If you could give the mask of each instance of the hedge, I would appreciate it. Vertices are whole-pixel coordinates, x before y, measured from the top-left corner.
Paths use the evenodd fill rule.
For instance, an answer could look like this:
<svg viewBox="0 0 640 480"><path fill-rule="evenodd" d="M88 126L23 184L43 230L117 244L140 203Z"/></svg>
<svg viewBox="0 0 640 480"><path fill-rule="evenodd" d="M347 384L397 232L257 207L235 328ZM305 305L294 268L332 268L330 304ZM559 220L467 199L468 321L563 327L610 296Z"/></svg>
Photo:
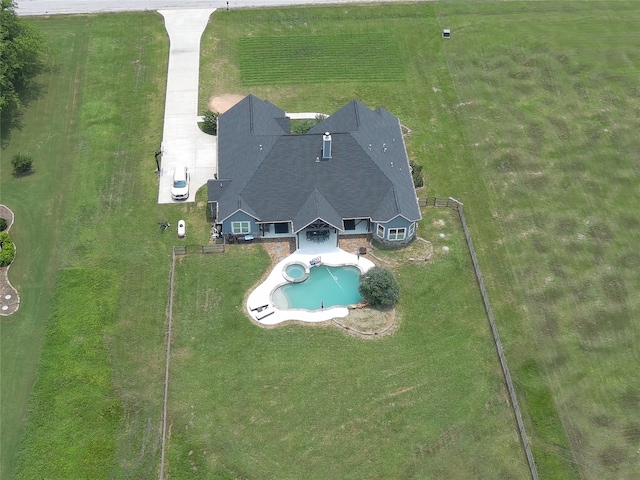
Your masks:
<svg viewBox="0 0 640 480"><path fill-rule="evenodd" d="M1 247L0 256L0 267L8 266L13 260L15 255L15 247L12 240L7 232L0 232L0 243Z"/></svg>

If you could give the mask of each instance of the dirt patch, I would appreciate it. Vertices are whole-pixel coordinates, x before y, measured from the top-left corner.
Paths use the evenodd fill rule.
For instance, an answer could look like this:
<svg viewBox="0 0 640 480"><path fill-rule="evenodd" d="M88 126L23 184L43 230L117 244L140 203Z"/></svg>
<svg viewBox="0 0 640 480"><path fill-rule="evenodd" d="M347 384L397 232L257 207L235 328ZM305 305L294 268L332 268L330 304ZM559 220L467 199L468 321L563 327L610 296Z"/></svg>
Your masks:
<svg viewBox="0 0 640 480"><path fill-rule="evenodd" d="M343 328L348 332L359 337L369 339L375 338L390 334L394 331L395 319L395 309L383 310L378 310L371 308L362 308L360 309L350 309L348 316L334 320L335 323Z"/></svg>
<svg viewBox="0 0 640 480"><path fill-rule="evenodd" d="M602 465L610 470L615 470L625 461L626 455L625 449L620 446L614 445L608 447L601 451L598 456L599 460Z"/></svg>
<svg viewBox="0 0 640 480"><path fill-rule="evenodd" d="M434 220L432 223L434 227L441 228L445 226L445 221L441 219L436 219L438 220Z"/></svg>
<svg viewBox="0 0 640 480"><path fill-rule="evenodd" d="M213 112L221 114L225 112L242 100L246 96L235 94L223 94L210 97L208 104L208 108Z"/></svg>
<svg viewBox="0 0 640 480"><path fill-rule="evenodd" d="M433 259L434 252L433 245L431 242L420 237L416 237L410 244L399 248L395 248L385 249L377 247L375 243L372 243L369 249L370 259L388 268L392 268L408 262L415 263L421 263L425 265Z"/></svg>

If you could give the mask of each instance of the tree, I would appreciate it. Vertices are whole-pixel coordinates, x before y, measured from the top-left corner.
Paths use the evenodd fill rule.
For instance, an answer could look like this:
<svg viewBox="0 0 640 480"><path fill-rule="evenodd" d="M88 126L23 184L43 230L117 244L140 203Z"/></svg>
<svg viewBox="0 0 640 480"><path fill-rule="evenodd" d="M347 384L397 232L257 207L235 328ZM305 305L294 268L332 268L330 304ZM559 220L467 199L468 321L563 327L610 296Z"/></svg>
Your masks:
<svg viewBox="0 0 640 480"><path fill-rule="evenodd" d="M400 286L392 271L386 268L376 266L372 268L363 275L360 280L359 293L372 307L391 307L395 305L399 297L400 291Z"/></svg>
<svg viewBox="0 0 640 480"><path fill-rule="evenodd" d="M0 7L0 115L3 123L13 121L24 109L29 100L37 90L34 79L44 68L45 42L38 29L32 24L16 15L14 0L1 0Z"/></svg>
<svg viewBox="0 0 640 480"><path fill-rule="evenodd" d="M33 162L31 157L27 154L17 154L13 156L11 163L13 167L14 173L18 175L26 173L31 171Z"/></svg>

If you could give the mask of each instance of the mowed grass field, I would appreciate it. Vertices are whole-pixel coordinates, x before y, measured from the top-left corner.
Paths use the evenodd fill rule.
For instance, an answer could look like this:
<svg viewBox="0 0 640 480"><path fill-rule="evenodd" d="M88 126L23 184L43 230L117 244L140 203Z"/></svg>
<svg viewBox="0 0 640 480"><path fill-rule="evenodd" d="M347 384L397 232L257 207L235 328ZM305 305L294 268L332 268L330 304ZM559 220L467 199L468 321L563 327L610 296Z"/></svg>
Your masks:
<svg viewBox="0 0 640 480"><path fill-rule="evenodd" d="M246 86L270 84L296 85L303 84L323 84L328 82L391 82L404 80L407 64L402 54L406 52L397 45L398 37L391 34L365 30L361 32L327 35L316 34L312 35L286 36L286 42L282 36L266 37L267 36L239 38L238 47L238 58L242 84ZM349 58L347 64L339 59Z"/></svg>
<svg viewBox="0 0 640 480"><path fill-rule="evenodd" d="M176 221L182 213L157 206L157 180L153 155L161 136L168 41L159 14L130 14L122 15L59 17L33 20L44 33L53 52L49 71L42 76L43 94L24 115L22 130L14 129L2 156L2 201L16 212L16 223L12 230L19 251L9 276L21 294L22 305L16 314L2 319L2 478L115 478L156 476L159 451L167 294L171 238L158 233L158 220ZM23 178L12 178L10 160L15 152L31 152L36 172Z"/></svg>
<svg viewBox="0 0 640 480"><path fill-rule="evenodd" d="M83 76L87 39L79 23L77 33L65 32L66 23L61 22L46 31L48 43L54 48L65 52L64 61L56 59L50 63L56 66L56 74L43 77L42 83L48 94L29 108L23 119L24 126L21 131L14 130L9 138L4 139L8 146L1 151L0 188L1 201L14 211L15 221L10 232L19 250L9 272L10 279L21 295L21 305L16 314L0 318L0 409L2 425L0 432L0 478L11 478L17 447L23 430L22 423L40 352L45 324L50 313L51 297L54 286L58 262L55 254L59 240L62 205L66 196L65 186L69 184L69 153L74 147L72 122L77 112L73 105L78 92L74 87ZM34 158L37 174L17 179L11 176L11 156L19 152L30 152Z"/></svg>
<svg viewBox="0 0 640 480"><path fill-rule="evenodd" d="M270 263L260 246L231 246L224 255L192 255L180 258L176 266L172 358L169 394L171 434L168 458L169 478L427 478L527 478L527 470L472 270L455 211L427 210L420 233L440 246L433 263L407 263L396 269L403 293L397 313L397 326L389 336L369 340L348 334L333 325L286 325L267 329L251 324L243 310L246 295ZM446 233L450 254L442 254L440 232ZM433 226L436 220L442 220L443 227Z"/></svg>

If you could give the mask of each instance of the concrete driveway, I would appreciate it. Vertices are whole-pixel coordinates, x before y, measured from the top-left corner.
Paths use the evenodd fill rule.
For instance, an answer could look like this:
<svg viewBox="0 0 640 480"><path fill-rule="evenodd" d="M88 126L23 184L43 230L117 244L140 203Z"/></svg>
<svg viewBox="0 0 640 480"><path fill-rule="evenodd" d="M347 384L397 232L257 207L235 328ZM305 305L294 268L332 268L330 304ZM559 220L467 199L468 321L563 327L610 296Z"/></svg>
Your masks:
<svg viewBox="0 0 640 480"><path fill-rule="evenodd" d="M170 42L162 148L162 159L159 180L158 204L178 203L171 198L171 188L173 172L177 166L186 166L189 170L191 178L188 202L194 202L196 191L217 173L217 138L202 132L197 125L198 93L200 58L200 42L202 34L214 9L196 9L192 10L159 10L164 19Z"/></svg>

